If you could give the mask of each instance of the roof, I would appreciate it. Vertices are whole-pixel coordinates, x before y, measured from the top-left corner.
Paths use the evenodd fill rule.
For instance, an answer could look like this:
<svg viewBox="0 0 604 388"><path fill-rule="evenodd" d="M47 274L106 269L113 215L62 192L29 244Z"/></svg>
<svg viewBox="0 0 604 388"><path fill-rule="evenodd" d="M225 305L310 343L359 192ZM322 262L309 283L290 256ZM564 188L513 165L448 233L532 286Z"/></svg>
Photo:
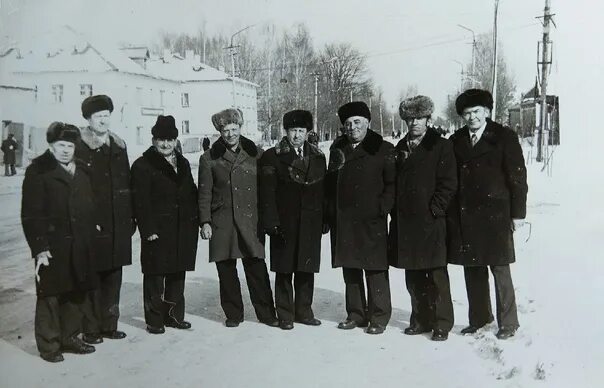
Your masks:
<svg viewBox="0 0 604 388"><path fill-rule="evenodd" d="M129 46L131 47L124 47L120 48L120 51L124 53L126 55L131 59L149 59L150 57L148 48L143 46L138 47L134 46Z"/></svg>

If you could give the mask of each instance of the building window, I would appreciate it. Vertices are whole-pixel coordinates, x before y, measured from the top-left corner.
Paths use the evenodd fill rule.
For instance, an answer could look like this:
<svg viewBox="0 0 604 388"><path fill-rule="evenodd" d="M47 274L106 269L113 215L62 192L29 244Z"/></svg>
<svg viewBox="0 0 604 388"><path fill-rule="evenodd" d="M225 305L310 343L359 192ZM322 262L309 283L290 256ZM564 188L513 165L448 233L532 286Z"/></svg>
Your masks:
<svg viewBox="0 0 604 388"><path fill-rule="evenodd" d="M136 129L136 133L137 145L142 145L144 144L143 139L143 127L141 126L137 126Z"/></svg>
<svg viewBox="0 0 604 388"><path fill-rule="evenodd" d="M189 94L187 93L182 93L181 96L181 103L182 107L189 107Z"/></svg>
<svg viewBox="0 0 604 388"><path fill-rule="evenodd" d="M165 92L164 90L160 90L159 92L160 100L160 107L164 107L165 102L164 97L165 99Z"/></svg>
<svg viewBox="0 0 604 388"><path fill-rule="evenodd" d="M53 102L58 103L62 103L63 101L63 85L52 85L52 88Z"/></svg>
<svg viewBox="0 0 604 388"><path fill-rule="evenodd" d="M188 120L183 120L182 123L182 134L188 134L190 133L189 122Z"/></svg>
<svg viewBox="0 0 604 388"><path fill-rule="evenodd" d="M80 95L85 98L93 95L93 93L92 84L80 84Z"/></svg>

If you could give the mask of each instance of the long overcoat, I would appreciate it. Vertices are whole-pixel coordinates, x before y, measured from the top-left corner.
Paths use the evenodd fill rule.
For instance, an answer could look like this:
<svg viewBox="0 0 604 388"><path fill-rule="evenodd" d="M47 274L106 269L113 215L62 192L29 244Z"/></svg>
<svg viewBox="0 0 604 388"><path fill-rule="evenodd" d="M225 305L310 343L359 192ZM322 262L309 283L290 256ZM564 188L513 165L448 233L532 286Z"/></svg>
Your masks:
<svg viewBox="0 0 604 388"><path fill-rule="evenodd" d="M36 283L37 296L52 296L75 290L87 290L97 285L96 272L92 267L94 252L92 241L96 223L89 173L84 164L76 163L75 174L72 176L60 166L50 151L46 152L33 160L26 170L22 191L21 217L24 233L33 257L44 251L49 251L51 255L48 266L41 266L39 270L40 281Z"/></svg>
<svg viewBox="0 0 604 388"><path fill-rule="evenodd" d="M327 183L328 216L331 234L332 266L376 270L388 270L387 245L387 216L393 207L395 184L395 166L394 147L375 132L369 129L362 142L355 149L344 134L335 139L330 149Z"/></svg>
<svg viewBox="0 0 604 388"><path fill-rule="evenodd" d="M397 169L396 188L396 200L391 215L389 238L389 254L390 264L395 267L414 270L447 266L446 235L446 210L457 188L457 175L455 158L452 145L449 140L442 138L432 127L428 129L421 142L411 152L408 147L408 135L399 141L395 148Z"/></svg>
<svg viewBox="0 0 604 388"><path fill-rule="evenodd" d="M161 154L151 147L139 158L134 163L131 170L134 211L141 238L141 265L144 274L166 274L194 270L195 266L199 231L199 223L197 205L197 188L192 177L189 163L180 153L176 152L177 172ZM155 233L159 238L150 242L146 239Z"/></svg>
<svg viewBox="0 0 604 388"><path fill-rule="evenodd" d="M487 118L487 125L478 143L472 148L468 128L464 126L451 136L457 161L458 179L458 190L447 213L448 258L450 263L468 266L505 265L515 261L512 226L512 219L522 219L526 216L527 178L522 150L516 133Z"/></svg>
<svg viewBox="0 0 604 388"><path fill-rule="evenodd" d="M276 146L267 150L261 158L260 203L262 226L267 230L279 225L286 241L280 238L271 238L270 247L271 271L290 274L296 271L313 273L319 272L322 231L324 220L324 191L326 167L326 159L320 149L306 141L303 146L303 159L299 158L287 139L283 138Z"/></svg>
<svg viewBox="0 0 604 388"><path fill-rule="evenodd" d="M130 188L130 166L125 142L112 132L109 136L110 142L108 149L92 134L92 130L88 127L81 130L82 138L76 145L76 157L84 161L91 170L91 178L99 227L95 235L95 265L98 271L115 269L132 263L132 235L135 230L132 209L132 202ZM109 159L109 163L102 165L98 161Z"/></svg>
<svg viewBox="0 0 604 388"><path fill-rule="evenodd" d="M2 144L0 148L3 152L3 163L6 165L12 165L16 164L16 151L18 147L18 143L13 139L7 139L3 140Z"/></svg>
<svg viewBox="0 0 604 388"><path fill-rule="evenodd" d="M238 152L230 151L222 139L215 141L210 150L200 157L198 182L199 188L198 200L200 224L209 223L212 228L212 237L209 243L209 250L210 262L241 258L265 258L264 235L259 222L258 185L258 161L262 154L262 149L256 146L253 141L241 136Z"/></svg>

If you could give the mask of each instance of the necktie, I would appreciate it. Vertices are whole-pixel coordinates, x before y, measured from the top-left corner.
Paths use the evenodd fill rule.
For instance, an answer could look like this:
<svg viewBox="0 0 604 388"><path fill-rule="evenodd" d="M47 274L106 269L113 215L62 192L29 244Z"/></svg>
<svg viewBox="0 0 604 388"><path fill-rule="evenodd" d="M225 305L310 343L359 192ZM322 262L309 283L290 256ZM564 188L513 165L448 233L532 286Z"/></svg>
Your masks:
<svg viewBox="0 0 604 388"><path fill-rule="evenodd" d="M298 149L298 155L299 159L303 159L303 151L301 147L299 148Z"/></svg>
<svg viewBox="0 0 604 388"><path fill-rule="evenodd" d="M472 147L474 147L478 141L477 135L474 132L471 136L471 141Z"/></svg>

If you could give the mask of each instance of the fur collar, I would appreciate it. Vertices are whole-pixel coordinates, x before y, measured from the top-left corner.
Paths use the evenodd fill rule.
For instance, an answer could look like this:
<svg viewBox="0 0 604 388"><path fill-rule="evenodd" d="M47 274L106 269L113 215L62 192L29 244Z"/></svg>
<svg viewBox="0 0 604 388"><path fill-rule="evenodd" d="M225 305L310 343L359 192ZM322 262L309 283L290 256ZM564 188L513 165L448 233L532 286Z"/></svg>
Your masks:
<svg viewBox="0 0 604 388"><path fill-rule="evenodd" d="M32 160L31 165L32 169L36 172L40 174L46 173L51 171L59 167L59 163L51 152L50 150L46 150L43 154L39 156ZM86 164L81 160L76 158L74 161L76 164L76 169L79 169L88 173L89 170Z"/></svg>
<svg viewBox="0 0 604 388"><path fill-rule="evenodd" d="M368 153L374 156L379 150L383 140L382 136L370 129L369 128L365 137L359 145ZM334 149L334 148L338 149L343 150L348 147L352 148L352 145L348 139L347 135L341 135L335 139L331 147L329 148Z"/></svg>
<svg viewBox="0 0 604 388"><path fill-rule="evenodd" d="M93 132L89 127L85 127L81 132L81 139L90 149L95 150L99 148L104 144ZM112 131L109 131L109 136L112 138L114 142L119 148L126 149L126 145L124 141Z"/></svg>
<svg viewBox="0 0 604 388"><path fill-rule="evenodd" d="M277 155L287 154L292 150L292 146L285 135L275 146L275 151ZM303 147L304 147L304 152L309 152L307 153L311 155L324 154L319 148L305 140Z"/></svg>
<svg viewBox="0 0 604 388"><path fill-rule="evenodd" d="M177 163L177 172L175 172L173 168L163 155L156 151L156 150L152 145L144 152L142 157L152 166L156 169L163 172L172 179L176 181L177 180L184 175L189 167L186 160L179 152L175 152Z"/></svg>
<svg viewBox="0 0 604 388"><path fill-rule="evenodd" d="M431 150L441 136L438 133L434 128L430 127L429 126L424 137L418 146L420 146L428 150ZM399 141L395 147L397 151L407 150L408 133Z"/></svg>
<svg viewBox="0 0 604 388"><path fill-rule="evenodd" d="M223 156L227 149L227 147L223 139L219 138L218 140L214 142L210 149L210 155L213 160L217 159ZM247 153L251 157L255 157L259 154L255 143L251 140L243 136L240 136L240 145L241 149Z"/></svg>

